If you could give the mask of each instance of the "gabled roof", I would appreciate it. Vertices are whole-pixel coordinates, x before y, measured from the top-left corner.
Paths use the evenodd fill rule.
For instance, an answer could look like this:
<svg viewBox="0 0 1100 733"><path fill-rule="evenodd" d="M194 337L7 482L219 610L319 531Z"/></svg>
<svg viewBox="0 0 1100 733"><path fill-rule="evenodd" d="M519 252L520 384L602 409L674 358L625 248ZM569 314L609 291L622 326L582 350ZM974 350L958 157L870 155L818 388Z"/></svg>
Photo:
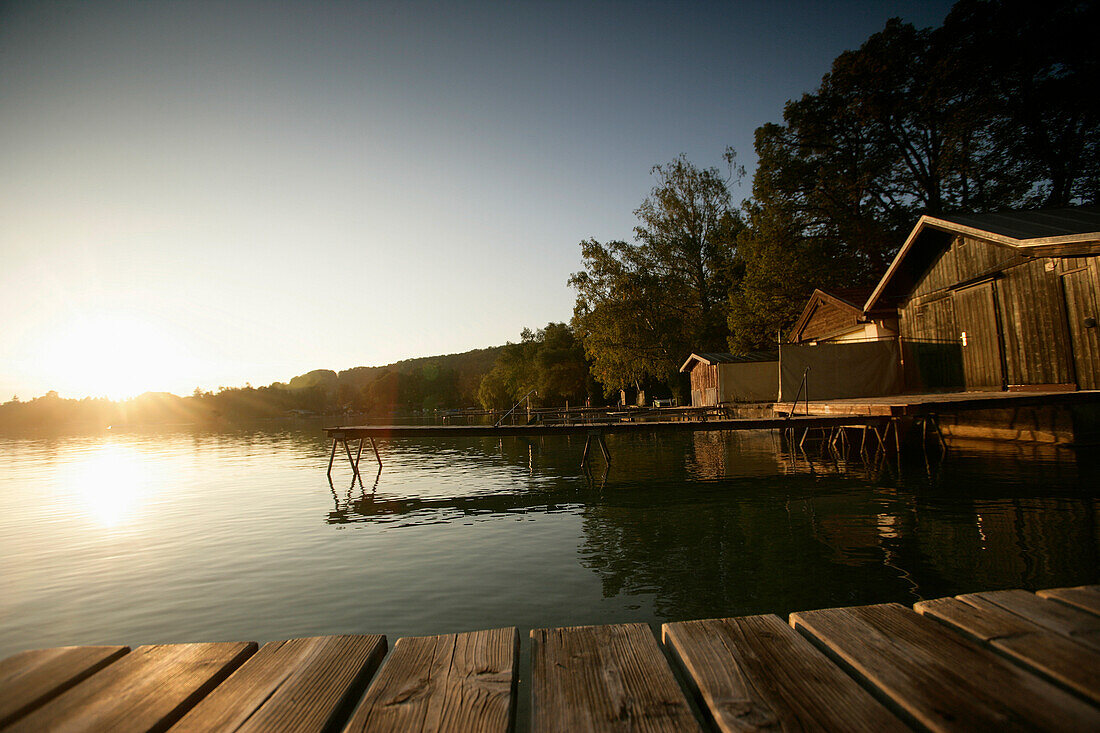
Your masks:
<svg viewBox="0 0 1100 733"><path fill-rule="evenodd" d="M778 351L757 351L739 355L723 352L693 352L681 367L680 372L688 371L693 361L711 365L726 363L744 363L778 361Z"/></svg>
<svg viewBox="0 0 1100 733"><path fill-rule="evenodd" d="M969 215L922 216L903 244L887 271L863 306L864 313L881 306L884 296L901 295L916 282L940 251L948 246L956 235L971 237L1014 249L1020 254L1033 257L1074 257L1100 254L1100 207L1070 207L1057 209L1014 211Z"/></svg>
<svg viewBox="0 0 1100 733"><path fill-rule="evenodd" d="M796 335L800 335L814 315L818 303L828 303L841 310L849 312L856 321L862 316L862 304L870 294L870 289L854 289L836 290L832 293L816 288L806 304L798 319L788 334L788 342L793 342Z"/></svg>

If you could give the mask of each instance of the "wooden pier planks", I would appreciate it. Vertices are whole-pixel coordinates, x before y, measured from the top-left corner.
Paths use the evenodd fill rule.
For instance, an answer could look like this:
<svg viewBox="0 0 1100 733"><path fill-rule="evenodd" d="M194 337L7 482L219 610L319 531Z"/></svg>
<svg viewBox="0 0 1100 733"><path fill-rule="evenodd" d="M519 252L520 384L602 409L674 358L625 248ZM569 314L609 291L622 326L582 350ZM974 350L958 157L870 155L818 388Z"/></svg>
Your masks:
<svg viewBox="0 0 1100 733"><path fill-rule="evenodd" d="M586 731L699 731L699 727L689 705L648 625L636 623L619 625L532 629L532 730L538 733L545 731L579 732Z"/></svg>
<svg viewBox="0 0 1100 733"><path fill-rule="evenodd" d="M173 728L173 732L221 730L226 731L287 731L324 730L345 721L386 653L386 638L380 635L360 635L302 638L268 643L201 701Z"/></svg>
<svg viewBox="0 0 1100 733"><path fill-rule="evenodd" d="M777 730L782 731L822 730L827 731L900 731L909 729L814 646L775 615L766 615L664 624L662 638L684 670L689 681L721 731Z"/></svg>
<svg viewBox="0 0 1100 733"><path fill-rule="evenodd" d="M668 652L685 671L685 686L697 693L720 730L889 730L904 722L936 730L987 728L1070 730L1100 729L1099 653L1086 644L1098 617L1022 591L977 594L917 603L921 615L896 604L793 613L789 628L774 615L669 623L663 629ZM364 696L363 690L386 652L382 636L319 637L270 643L254 655L255 643L144 646L127 655L125 647L77 647L23 652L0 662L0 704L9 730L163 730L178 722L174 730L337 730L351 714L347 730L509 730L514 722L519 638L514 628L400 640ZM533 730L699 730L695 715L647 624L532 630Z"/></svg>
<svg viewBox="0 0 1100 733"><path fill-rule="evenodd" d="M77 646L25 651L0 661L0 728L40 706L127 653L130 648L123 646Z"/></svg>
<svg viewBox="0 0 1100 733"><path fill-rule="evenodd" d="M996 606L1022 617L1032 622L1094 649L1100 652L1100 618L1084 611L1045 599L1024 590L1004 590L960 595L959 599L978 606L988 604Z"/></svg>
<svg viewBox="0 0 1100 733"><path fill-rule="evenodd" d="M790 615L791 625L806 634L856 675L872 691L924 727L938 731L1004 728L1077 731L1100 728L1100 711L987 649L971 642L937 622L897 604L877 605L801 612Z"/></svg>
<svg viewBox="0 0 1100 733"><path fill-rule="evenodd" d="M199 700L256 651L255 643L234 642L230 643L203 643L142 646L124 656L14 723L7 731L33 731L54 730L77 731L163 731L175 722Z"/></svg>
<svg viewBox="0 0 1100 733"><path fill-rule="evenodd" d="M1096 615L1100 615L1100 586L1094 585L1042 590L1038 591L1037 596L1069 605Z"/></svg>
<svg viewBox="0 0 1100 733"><path fill-rule="evenodd" d="M957 598L943 598L917 603L914 607L918 612L937 619L965 633L1033 669L1049 679L1079 694L1096 703L1100 702L1100 654L1059 634L992 604L976 605Z"/></svg>
<svg viewBox="0 0 1100 733"><path fill-rule="evenodd" d="M514 716L519 640L518 632L514 627L466 633L399 639L344 731L506 731L511 728Z"/></svg>

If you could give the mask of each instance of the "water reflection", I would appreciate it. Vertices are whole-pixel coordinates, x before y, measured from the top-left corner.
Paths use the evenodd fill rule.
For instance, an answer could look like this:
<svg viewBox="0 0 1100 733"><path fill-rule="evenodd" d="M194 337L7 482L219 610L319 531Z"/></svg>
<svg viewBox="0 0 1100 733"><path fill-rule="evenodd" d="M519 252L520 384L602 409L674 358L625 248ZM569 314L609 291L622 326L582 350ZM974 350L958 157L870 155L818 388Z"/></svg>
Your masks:
<svg viewBox="0 0 1100 733"><path fill-rule="evenodd" d="M87 515L95 519L101 526L114 528L131 518L141 501L147 497L149 486L144 457L132 449L116 445L108 445L80 459L65 470L72 470L72 485L77 492Z"/></svg>
<svg viewBox="0 0 1100 733"><path fill-rule="evenodd" d="M392 440L380 446L384 466L363 462L362 482L335 472L333 486L324 479L331 446L316 424L298 429L270 425L221 431L184 429L0 441L0 656L23 648L85 643L143 643L204 638L283 638L352 631L410 636L497 625L539 626L673 620L923 598L1005 587L1039 588L1097 582L1098 548L1095 498L1100 472L1095 455L1035 446L956 445L946 454L898 462L806 443L798 452L769 432L624 435L607 436L613 464L579 467L585 438Z"/></svg>
<svg viewBox="0 0 1100 733"><path fill-rule="evenodd" d="M1095 467L1071 451L1048 446L980 444L913 454L902 462L878 450L840 450L820 442L793 448L768 432L615 437L613 471L602 466L579 474L570 452L542 441L494 440L491 445L468 445L448 461L481 463L480 450L514 470L509 488L479 492L476 481L452 495L421 496L393 493L399 486L384 479L371 491L334 492L335 506L326 521L337 524L401 521L406 526L509 514L572 513L581 518L580 564L598 576L604 598L651 596L658 618L673 619L927 598L970 590L1094 582L1098 565L1093 482Z"/></svg>

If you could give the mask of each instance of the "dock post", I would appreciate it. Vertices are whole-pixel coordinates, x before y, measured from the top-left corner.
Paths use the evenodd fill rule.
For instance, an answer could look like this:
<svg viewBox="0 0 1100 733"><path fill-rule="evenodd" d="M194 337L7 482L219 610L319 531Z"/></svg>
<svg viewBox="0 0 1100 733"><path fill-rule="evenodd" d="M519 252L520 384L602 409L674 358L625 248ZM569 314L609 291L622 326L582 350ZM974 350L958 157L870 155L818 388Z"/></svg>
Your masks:
<svg viewBox="0 0 1100 733"><path fill-rule="evenodd" d="M609 466L610 464L610 456L608 448L607 448L601 433L597 433L598 442L604 456L606 465Z"/></svg>
<svg viewBox="0 0 1100 733"><path fill-rule="evenodd" d="M582 455L581 466L584 467L587 462L587 456L591 439L591 435L587 436Z"/></svg>
<svg viewBox="0 0 1100 733"><path fill-rule="evenodd" d="M346 437L342 440L346 454L353 471L353 482L355 478L361 479L358 469L357 461L353 460L350 451Z"/></svg>
<svg viewBox="0 0 1100 733"><path fill-rule="evenodd" d="M331 483L331 473L335 454L337 445L337 439L333 436L332 448L330 456L330 460L328 466L328 476Z"/></svg>
<svg viewBox="0 0 1100 733"><path fill-rule="evenodd" d="M380 469L381 469L382 465L379 452L375 443L373 437L370 437L370 442L373 450L376 456L377 461Z"/></svg>

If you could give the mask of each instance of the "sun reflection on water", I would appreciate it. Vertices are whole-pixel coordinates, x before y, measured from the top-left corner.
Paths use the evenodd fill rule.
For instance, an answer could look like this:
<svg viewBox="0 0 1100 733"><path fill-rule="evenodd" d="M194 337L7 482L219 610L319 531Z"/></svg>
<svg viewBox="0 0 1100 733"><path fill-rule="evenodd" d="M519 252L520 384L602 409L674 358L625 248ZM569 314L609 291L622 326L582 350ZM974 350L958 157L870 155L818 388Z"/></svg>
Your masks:
<svg viewBox="0 0 1100 733"><path fill-rule="evenodd" d="M131 449L117 445L107 445L89 456L75 467L73 485L79 494L87 514L104 527L112 528L120 526L131 519L142 501L149 493L149 480L141 454Z"/></svg>

